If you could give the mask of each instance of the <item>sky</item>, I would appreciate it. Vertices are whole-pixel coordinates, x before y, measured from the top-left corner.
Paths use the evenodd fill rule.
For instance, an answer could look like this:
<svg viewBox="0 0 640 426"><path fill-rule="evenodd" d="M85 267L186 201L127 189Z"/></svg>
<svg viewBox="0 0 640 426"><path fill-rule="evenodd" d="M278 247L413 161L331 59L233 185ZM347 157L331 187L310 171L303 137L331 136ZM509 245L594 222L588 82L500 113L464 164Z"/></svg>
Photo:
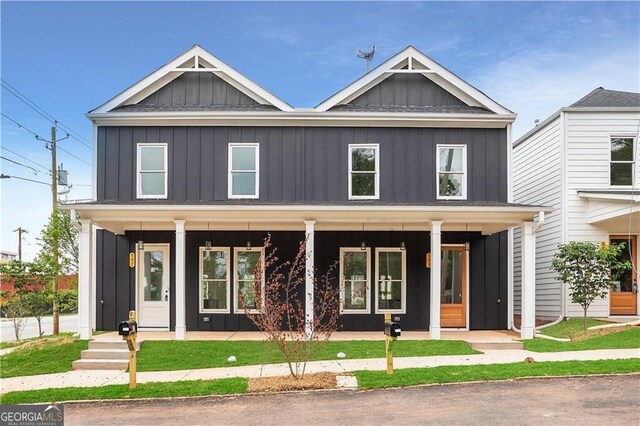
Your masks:
<svg viewBox="0 0 640 426"><path fill-rule="evenodd" d="M1 21L0 72L3 82L17 89L74 133L58 145L68 153L58 152L59 163L63 163L73 187L63 198L73 200L90 198L92 152L85 144L92 139L90 122L83 114L108 100L196 43L291 105L298 107L313 107L363 74L365 65L354 52L377 44L374 66L411 44L518 115L512 132L516 138L532 127L535 118L543 119L598 87L626 91L640 92L640 3L636 2L291 2L280 3L170 2L1 2L0 7ZM30 260L39 250L36 240L52 208L50 186L13 179L1 179L0 249L17 252L17 234L12 231L20 226L28 230L23 243L23 259ZM33 166L38 172L1 159L1 173L41 181L51 180L41 168L51 165L50 151L30 133L2 116L0 138L3 157ZM2 88L0 102L2 113L48 140L51 123ZM60 130L57 137L65 137L65 131Z"/></svg>

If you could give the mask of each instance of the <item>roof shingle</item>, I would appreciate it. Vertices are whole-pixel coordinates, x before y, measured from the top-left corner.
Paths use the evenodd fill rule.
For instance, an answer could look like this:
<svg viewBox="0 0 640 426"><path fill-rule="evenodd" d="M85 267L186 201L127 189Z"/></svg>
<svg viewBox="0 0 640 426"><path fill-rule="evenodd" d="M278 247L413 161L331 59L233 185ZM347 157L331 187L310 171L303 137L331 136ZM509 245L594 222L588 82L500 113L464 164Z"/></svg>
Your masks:
<svg viewBox="0 0 640 426"><path fill-rule="evenodd" d="M570 106L570 108L583 107L635 107L640 106L640 93L618 91L605 89L601 87L598 87L588 94Z"/></svg>

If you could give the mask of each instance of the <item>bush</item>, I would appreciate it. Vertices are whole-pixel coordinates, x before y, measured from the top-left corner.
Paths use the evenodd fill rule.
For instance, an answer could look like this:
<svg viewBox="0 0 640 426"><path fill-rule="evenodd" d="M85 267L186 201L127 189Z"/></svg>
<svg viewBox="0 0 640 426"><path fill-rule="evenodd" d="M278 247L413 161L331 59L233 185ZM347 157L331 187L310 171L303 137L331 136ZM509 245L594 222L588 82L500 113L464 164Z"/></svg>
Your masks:
<svg viewBox="0 0 640 426"><path fill-rule="evenodd" d="M61 313L69 313L69 314L78 312L78 289L68 289L66 290L59 291L59 304Z"/></svg>

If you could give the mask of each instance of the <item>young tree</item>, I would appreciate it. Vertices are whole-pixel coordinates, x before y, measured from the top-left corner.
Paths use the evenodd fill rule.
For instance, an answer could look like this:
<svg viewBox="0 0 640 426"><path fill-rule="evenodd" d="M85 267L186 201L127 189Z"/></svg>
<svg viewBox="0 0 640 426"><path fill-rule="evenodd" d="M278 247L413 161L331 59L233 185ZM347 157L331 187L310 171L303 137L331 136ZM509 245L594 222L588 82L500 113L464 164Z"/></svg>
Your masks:
<svg viewBox="0 0 640 426"><path fill-rule="evenodd" d="M20 340L21 334L26 324L29 313L29 308L27 302L27 294L31 291L33 286L37 284L33 272L33 267L31 263L14 260L0 266L0 272L3 281L11 284L13 290L3 292L2 297L2 308L7 317L11 318L14 329L16 340Z"/></svg>
<svg viewBox="0 0 640 426"><path fill-rule="evenodd" d="M629 262L620 260L620 254L624 248L624 244L612 245L600 248L596 244L588 242L573 241L567 244L558 245L558 250L552 260L552 268L558 275L557 280L569 286L570 294L572 303L578 304L583 308L584 316L584 329L587 329L587 311L592 302L597 298L605 298L613 279L622 272L630 267Z"/></svg>
<svg viewBox="0 0 640 426"><path fill-rule="evenodd" d="M240 302L247 316L266 337L277 346L288 364L291 376L296 379L301 379L305 375L306 364L337 329L340 313L339 288L329 282L336 267L335 263L325 275L318 279L314 270L309 272L313 282L314 294L314 318L308 325L305 313L306 250L306 241L301 241L294 261L280 262L276 255L277 249L271 245L270 236L264 240L264 258L257 261L254 271L254 279L251 287L240 292ZM313 332L308 336L306 329L309 324Z"/></svg>

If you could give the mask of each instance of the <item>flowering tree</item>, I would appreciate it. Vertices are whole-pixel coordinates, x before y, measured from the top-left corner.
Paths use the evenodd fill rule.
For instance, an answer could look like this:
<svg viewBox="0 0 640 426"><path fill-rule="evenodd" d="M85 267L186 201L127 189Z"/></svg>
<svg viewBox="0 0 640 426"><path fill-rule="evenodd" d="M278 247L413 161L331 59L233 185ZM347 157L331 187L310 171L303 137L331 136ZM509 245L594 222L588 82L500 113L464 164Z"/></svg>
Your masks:
<svg viewBox="0 0 640 426"><path fill-rule="evenodd" d="M557 280L569 286L571 301L582 306L584 313L584 329L587 329L587 311L592 302L597 298L605 298L612 281L619 274L630 267L629 262L621 260L620 254L624 248L624 244L615 244L600 248L596 244L588 242L573 241L567 244L558 245L558 250L552 260L552 269L558 273Z"/></svg>
<svg viewBox="0 0 640 426"><path fill-rule="evenodd" d="M314 291L313 320L308 321L305 314L305 301L307 296L304 291L306 278L306 241L301 241L294 261L280 262L277 256L277 249L271 245L270 236L264 240L264 257L258 261L255 267L255 278L249 294L240 292L240 302L247 316L266 337L267 341L275 343L288 364L291 376L300 380L305 374L306 364L320 348L322 343L327 341L333 332L337 330L340 313L339 287L330 284L330 278L334 273L337 262L332 265L328 272L318 279L315 271L309 271Z"/></svg>

